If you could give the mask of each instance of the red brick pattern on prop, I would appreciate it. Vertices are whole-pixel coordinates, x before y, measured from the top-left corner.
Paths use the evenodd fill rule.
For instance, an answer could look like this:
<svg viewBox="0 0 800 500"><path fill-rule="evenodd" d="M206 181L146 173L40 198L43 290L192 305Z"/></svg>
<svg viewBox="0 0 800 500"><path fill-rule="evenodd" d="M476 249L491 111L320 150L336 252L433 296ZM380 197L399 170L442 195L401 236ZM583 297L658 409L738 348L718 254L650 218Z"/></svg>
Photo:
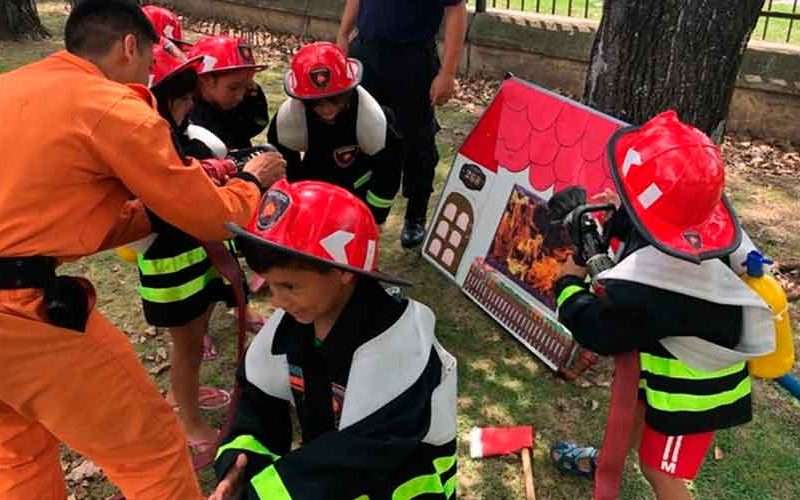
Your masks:
<svg viewBox="0 0 800 500"><path fill-rule="evenodd" d="M568 186L578 184L584 187L590 196L607 188L614 189L605 150L608 139L622 125L608 117L567 99L546 92L512 77L504 82L500 90L460 150L464 156L493 172L501 166L511 172L520 172L528 168L530 185L538 191L545 191L552 187L556 193Z"/></svg>

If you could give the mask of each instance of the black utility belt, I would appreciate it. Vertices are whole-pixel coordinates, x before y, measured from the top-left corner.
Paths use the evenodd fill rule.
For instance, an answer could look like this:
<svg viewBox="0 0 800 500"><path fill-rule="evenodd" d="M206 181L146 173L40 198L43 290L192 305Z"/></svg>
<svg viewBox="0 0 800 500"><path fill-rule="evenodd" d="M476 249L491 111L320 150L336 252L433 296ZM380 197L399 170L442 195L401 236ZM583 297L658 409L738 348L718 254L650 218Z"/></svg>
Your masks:
<svg viewBox="0 0 800 500"><path fill-rule="evenodd" d="M0 290L29 289L43 289L44 305L47 313L48 323L63 328L84 332L89 314L89 300L88 289L76 278L56 275L56 258L35 256L30 257L0 258Z"/></svg>
<svg viewBox="0 0 800 500"><path fill-rule="evenodd" d="M0 258L0 290L5 289L45 288L46 283L55 278L56 260L50 257L21 257L17 258Z"/></svg>

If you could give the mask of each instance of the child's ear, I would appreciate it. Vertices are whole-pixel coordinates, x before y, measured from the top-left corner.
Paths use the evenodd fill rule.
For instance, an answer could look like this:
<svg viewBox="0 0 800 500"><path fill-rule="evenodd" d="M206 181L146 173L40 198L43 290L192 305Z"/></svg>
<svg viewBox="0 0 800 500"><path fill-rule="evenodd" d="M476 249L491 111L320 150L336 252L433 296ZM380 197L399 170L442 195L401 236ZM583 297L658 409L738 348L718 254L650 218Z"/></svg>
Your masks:
<svg viewBox="0 0 800 500"><path fill-rule="evenodd" d="M347 285L354 283L356 279L357 279L355 274L351 272L343 271L339 271L342 284Z"/></svg>

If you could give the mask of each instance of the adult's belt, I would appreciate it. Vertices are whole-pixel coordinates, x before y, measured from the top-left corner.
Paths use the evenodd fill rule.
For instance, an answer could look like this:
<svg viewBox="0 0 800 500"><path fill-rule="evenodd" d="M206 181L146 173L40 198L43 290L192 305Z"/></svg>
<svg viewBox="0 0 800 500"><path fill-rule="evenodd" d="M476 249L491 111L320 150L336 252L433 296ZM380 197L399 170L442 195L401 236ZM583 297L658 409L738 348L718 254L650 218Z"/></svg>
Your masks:
<svg viewBox="0 0 800 500"><path fill-rule="evenodd" d="M19 289L41 289L43 293L43 302L47 317L47 322L55 326L84 332L93 300L92 287L85 279L66 276L55 276L56 260L51 257L35 256L30 257L0 258L0 290Z"/></svg>
<svg viewBox="0 0 800 500"><path fill-rule="evenodd" d="M29 257L0 258L0 290L7 289L24 289L28 288L43 289L51 281L55 278L56 260L51 257L34 256L36 257Z"/></svg>

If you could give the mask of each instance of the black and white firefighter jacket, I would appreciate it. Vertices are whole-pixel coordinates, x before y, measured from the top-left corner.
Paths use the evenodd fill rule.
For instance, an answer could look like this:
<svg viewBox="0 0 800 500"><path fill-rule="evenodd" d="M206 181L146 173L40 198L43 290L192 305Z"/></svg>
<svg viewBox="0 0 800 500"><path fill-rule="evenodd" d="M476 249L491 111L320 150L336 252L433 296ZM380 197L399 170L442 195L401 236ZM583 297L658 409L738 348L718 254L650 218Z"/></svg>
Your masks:
<svg viewBox="0 0 800 500"><path fill-rule="evenodd" d="M337 115L333 123L327 123L298 99L289 98L282 104L272 119L267 134L267 141L276 146L287 161L287 177L290 182L305 180L317 180L327 182L349 190L367 203L379 225L385 221L400 184L401 172L402 146L399 133L396 131L392 111L383 107L365 90L359 86L354 92L349 106Z"/></svg>
<svg viewBox="0 0 800 500"><path fill-rule="evenodd" d="M369 500L456 497L456 360L440 346L434 335L435 316L429 308L417 302L390 297L375 281L362 279L324 342L316 343L312 325L300 324L282 310L275 311L251 345L238 375L242 391L232 429L218 450L214 471L222 479L241 452L247 455L246 485L242 498L278 500L283 499ZM292 451L291 404L297 409L303 444Z"/></svg>

